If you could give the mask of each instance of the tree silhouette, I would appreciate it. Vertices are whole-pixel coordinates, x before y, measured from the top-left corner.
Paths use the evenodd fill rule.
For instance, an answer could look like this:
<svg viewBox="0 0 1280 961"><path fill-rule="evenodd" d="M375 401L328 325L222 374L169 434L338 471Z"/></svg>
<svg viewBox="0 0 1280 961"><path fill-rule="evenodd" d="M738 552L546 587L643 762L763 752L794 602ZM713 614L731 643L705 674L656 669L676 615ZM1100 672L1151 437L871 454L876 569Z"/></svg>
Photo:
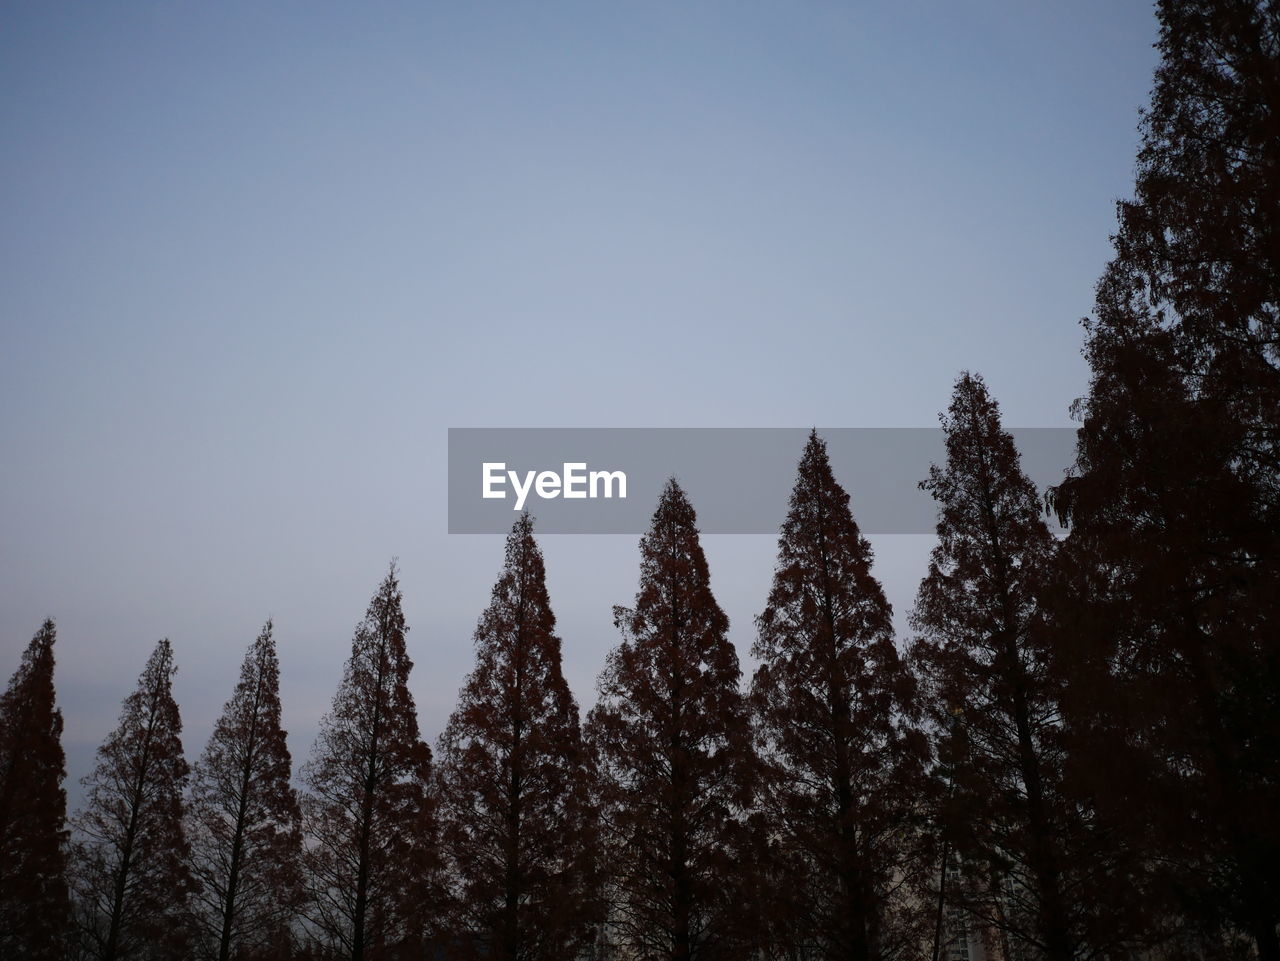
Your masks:
<svg viewBox="0 0 1280 961"><path fill-rule="evenodd" d="M1083 418L1075 474L1054 492L1053 503L1072 527L1063 558L1054 627L1073 641L1056 647L1065 665L1067 720L1098 818L1114 825L1143 856L1146 870L1134 880L1153 911L1178 919L1178 947L1200 956L1232 956L1236 939L1247 938L1264 961L1280 960L1280 818L1280 653L1274 626L1280 613L1280 355L1280 259L1279 10L1274 2L1184 0L1159 3L1161 61L1149 111L1144 114L1135 199L1121 204L1115 255L1098 286L1096 318L1088 324L1085 354L1093 371L1088 397L1076 407Z"/></svg>
<svg viewBox="0 0 1280 961"><path fill-rule="evenodd" d="M915 955L920 937L912 922L918 902L904 881L919 874L922 784L928 744L909 724L915 686L894 645L890 606L871 570L872 552L851 514L848 495L835 480L822 439L810 433L779 540L777 565L767 606L757 620L759 635L752 654L761 661L752 683L752 702L765 775L760 804L781 860L774 883L785 895L771 900L784 907L777 936L789 950L806 950L805 957L858 961Z"/></svg>
<svg viewBox="0 0 1280 961"><path fill-rule="evenodd" d="M1187 379L1196 398L1214 398L1225 421L1237 423L1236 473L1260 487L1270 525L1280 507L1280 356L1280 146L1280 7L1272 0L1160 0L1160 56L1150 106L1143 114L1134 199L1118 204L1119 226L1111 270L1175 336L1167 359Z"/></svg>
<svg viewBox="0 0 1280 961"><path fill-rule="evenodd" d="M524 513L507 538L504 567L475 632L476 661L440 743L438 762L444 846L452 875L456 878L459 929L475 956L506 961L554 961L575 956L590 929L595 829L577 707L561 672L561 647L547 593L543 557L533 537L532 520Z"/></svg>
<svg viewBox="0 0 1280 961"><path fill-rule="evenodd" d="M942 418L948 459L922 485L939 502L938 540L911 622L920 633L911 651L927 692L927 706L950 786L941 812L948 849L957 852L965 871L952 882L953 901L968 912L976 928L998 930L1004 942L1054 961L1095 956L1113 949L1124 931L1113 903L1114 864L1092 840L1065 786L1065 760L1060 713L1060 683L1042 625L1042 600L1056 545L1044 521L1036 489L1022 471L1013 438L1001 427L999 410L980 377L966 373L958 379L948 413Z"/></svg>
<svg viewBox="0 0 1280 961"><path fill-rule="evenodd" d="M300 900L301 821L297 796L290 784L291 760L280 718L279 670L270 620L246 653L238 682L192 775L187 821L194 885L192 911L195 957L221 960L288 958L291 928Z"/></svg>
<svg viewBox="0 0 1280 961"><path fill-rule="evenodd" d="M0 701L0 958L61 959L69 913L65 874L66 833L63 826L66 810L64 755L61 745L62 715L55 703L53 646L57 637L53 621L47 619L33 638Z"/></svg>
<svg viewBox="0 0 1280 961"><path fill-rule="evenodd" d="M648 533L641 541L640 581L634 609L615 608L615 620L625 638L611 653L599 680L599 702L589 715L588 732L601 771L603 810L615 902L612 924L635 958L692 961L736 957L743 883L735 864L735 850L742 842L741 812L749 804L752 766L747 713L739 688L738 658L726 635L728 623L711 592L706 561L699 542L694 510L674 479L665 487Z"/></svg>
<svg viewBox="0 0 1280 961"><path fill-rule="evenodd" d="M406 622L394 563L373 597L353 637L352 650L330 712L323 719L311 760L303 767L302 778L310 792L302 801L308 844L304 857L310 888L309 918L323 944L352 961L410 956L423 939L434 901L431 891L436 853L435 816L429 790L431 752L420 737L414 702L407 685L412 665L405 646Z"/></svg>
<svg viewBox="0 0 1280 961"><path fill-rule="evenodd" d="M1054 504L1073 527L1061 555L1052 611L1062 676L1067 679L1064 707L1078 779L1096 813L1145 863L1132 882L1148 913L1172 919L1177 949L1202 957L1232 957L1231 941L1243 933L1271 961L1280 890L1275 870L1280 854L1280 835L1272 812L1280 805L1280 717L1274 632L1277 544L1256 486L1237 471L1242 424L1224 416L1220 402L1196 393L1171 361L1177 336L1128 296L1132 289L1112 271L1099 287L1098 313L1086 351L1094 371L1078 445L1076 474L1054 491Z"/></svg>
<svg viewBox="0 0 1280 961"><path fill-rule="evenodd" d="M182 793L189 772L180 741L181 719L170 688L176 668L168 639L159 641L139 678L137 690L124 699L119 725L98 749L96 769L81 782L86 789L86 805L73 822L75 837L71 879L83 947L93 957L108 961L137 958L158 959L185 959L185 907L190 881L185 864L188 851L184 835Z"/></svg>

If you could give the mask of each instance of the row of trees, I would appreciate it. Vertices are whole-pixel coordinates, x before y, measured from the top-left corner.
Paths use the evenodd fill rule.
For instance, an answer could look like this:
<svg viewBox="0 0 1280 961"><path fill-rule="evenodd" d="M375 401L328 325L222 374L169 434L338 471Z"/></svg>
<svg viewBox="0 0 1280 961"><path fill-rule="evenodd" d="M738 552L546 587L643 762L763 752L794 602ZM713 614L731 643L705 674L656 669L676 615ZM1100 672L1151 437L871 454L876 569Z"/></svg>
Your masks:
<svg viewBox="0 0 1280 961"><path fill-rule="evenodd" d="M645 957L728 958L767 944L793 954L808 948L837 957L897 957L919 946L920 880L930 877L928 743L916 727L915 682L894 645L888 604L871 571L871 554L815 433L806 446L780 545L779 565L754 652L762 663L747 694L725 616L714 599L691 505L674 480L666 487L641 550L640 588L633 608L614 611L624 639L609 657L585 731L563 675L543 565L527 514L508 537L504 568L476 631L477 661L433 758L420 736L408 680L407 631L394 567L380 586L356 632L341 684L295 793L280 712L277 663L270 623L248 650L238 684L195 767L183 760L171 646L160 641L98 755L64 866L61 724L53 699L53 623L36 634L4 702L5 756L27 767L6 773L4 798L21 806L6 822L6 867L31 890L6 887L5 932L14 957L59 955L71 906L76 950L95 958L170 957L422 957L431 943L451 954L503 958L572 958L609 940ZM980 380L965 377L957 404L985 397ZM988 407L982 425L1008 444Z"/></svg>
<svg viewBox="0 0 1280 961"><path fill-rule="evenodd" d="M752 653L760 663L745 691L725 616L714 599L691 505L675 481L668 483L641 547L640 585L633 608L614 610L624 639L610 655L584 729L564 676L542 559L526 514L507 538L505 565L475 634L477 659L433 759L418 730L396 570L384 578L355 634L343 678L296 793L280 713L276 656L270 622L248 650L237 686L196 765L183 761L171 645L159 642L100 754L66 847L59 714L53 701L53 623L37 632L0 706L4 748L0 926L7 957L182 958L564 958L616 956L669 959L934 957L965 923L1003 957L1127 957L1146 947L1227 957L1246 917L1197 915L1161 887L1168 873L1200 864L1118 817L1096 788L1123 742L1093 740L1114 706L1081 711L1073 691L1111 682L1077 670L1080 653L1064 643L1056 591L1078 572L1079 557L1049 534L1037 498L980 377L962 375L946 417L947 459L924 484L940 503L939 538L912 617L917 634L904 659L894 642L889 606L871 570L871 554L816 433L807 441L781 537L775 577ZM1234 864L1213 851L1194 892L1207 899ZM1180 839L1192 848L1231 835L1224 827ZM1263 821L1255 823L1253 844L1268 839Z"/></svg>
<svg viewBox="0 0 1280 961"><path fill-rule="evenodd" d="M897 644L869 551L815 434L804 450L747 684L712 592L692 507L674 481L665 489L642 547L635 605L615 611L622 638L600 675L598 700L583 724L563 677L541 558L526 517L512 531L502 574L476 632L477 661L433 758L417 727L396 572L384 579L356 633L342 682L295 792L279 715L278 672L269 624L249 652L241 678L205 752L190 771L182 757L170 645L159 644L86 783L86 807L66 826L50 623L39 630L0 704L0 950L5 958L57 957L65 945L96 958L432 957L706 959L938 959L961 929L999 958L1115 959L1139 956L1280 959L1280 254L1280 4L1258 0L1161 0L1161 64L1143 125L1135 200L1121 204L1115 257L1104 274L1084 350L1092 371L1074 471L1047 498L1070 532L1054 539L981 378L962 375L943 420L948 455L924 483L939 503L938 541L913 612L910 642Z"/></svg>

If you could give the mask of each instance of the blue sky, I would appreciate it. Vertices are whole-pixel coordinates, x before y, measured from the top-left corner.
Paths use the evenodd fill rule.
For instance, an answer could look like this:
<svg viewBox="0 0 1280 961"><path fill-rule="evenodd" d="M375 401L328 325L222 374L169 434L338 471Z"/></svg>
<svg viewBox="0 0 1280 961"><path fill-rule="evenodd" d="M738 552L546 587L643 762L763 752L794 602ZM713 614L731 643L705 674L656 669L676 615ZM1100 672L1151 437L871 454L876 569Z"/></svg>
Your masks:
<svg viewBox="0 0 1280 961"><path fill-rule="evenodd" d="M637 3L451 4L6 4L0 14L0 450L0 673L7 674L44 615L59 619L59 684L72 782L80 776L157 638L174 640L189 754L199 751L261 621L276 618L292 751L302 760L339 676L352 629L392 555L400 557L423 730L434 741L472 658L470 635L501 562L501 538L446 535L446 428L461 426L932 426L960 369L981 370L1013 425L1061 426L1087 383L1079 326L1108 253L1116 199L1130 192L1138 115L1150 86L1156 25L1151 7L1137 2L656 2ZM635 593L636 538L560 536L543 540L571 685L584 706L614 636L609 609ZM707 538L713 581L744 659L771 575L772 538ZM931 544L925 536L876 538L878 571L903 624Z"/></svg>

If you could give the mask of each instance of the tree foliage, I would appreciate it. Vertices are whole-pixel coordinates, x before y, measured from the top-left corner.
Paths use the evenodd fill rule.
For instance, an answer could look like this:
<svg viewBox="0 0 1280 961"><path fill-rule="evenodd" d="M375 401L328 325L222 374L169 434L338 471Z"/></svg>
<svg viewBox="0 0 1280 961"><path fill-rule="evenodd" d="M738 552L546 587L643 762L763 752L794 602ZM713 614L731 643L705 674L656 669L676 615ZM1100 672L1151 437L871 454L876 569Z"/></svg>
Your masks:
<svg viewBox="0 0 1280 961"><path fill-rule="evenodd" d="M702 961L739 956L741 920L736 914L745 888L735 854L743 843L742 813L749 803L753 768L747 710L739 690L740 670L735 650L727 638L728 620L712 596L706 560L699 542L695 511L674 479L664 489L647 534L642 538L639 588L633 609L615 608L615 621L625 638L611 653L599 680L599 700L588 719L589 737L601 771L603 812L614 901L611 924L635 958Z"/></svg>
<svg viewBox="0 0 1280 961"><path fill-rule="evenodd" d="M53 647L57 636L53 620L46 620L29 644L0 701L0 958L60 959L69 915L65 877L66 811L64 756L61 744L62 716L55 702Z"/></svg>
<svg viewBox="0 0 1280 961"><path fill-rule="evenodd" d="M1120 202L1116 254L1104 284L1123 289L1129 312L1152 316L1171 335L1165 355L1197 398L1213 398L1222 418L1236 423L1235 469L1263 492L1271 524L1280 503L1280 291L1280 6L1272 0L1162 0L1158 5L1161 56L1149 109L1143 113L1134 200ZM1099 312L1121 300L1104 290ZM1101 327L1113 327L1117 319L1098 317Z"/></svg>
<svg viewBox="0 0 1280 961"><path fill-rule="evenodd" d="M479 957L509 961L553 961L574 956L589 934L592 919L595 826L577 705L561 672L561 645L547 593L543 557L533 537L533 523L526 513L516 522L507 540L504 567L475 632L476 662L440 742L438 766L444 843L448 866L456 884L457 930L467 935L464 942Z"/></svg>
<svg viewBox="0 0 1280 961"><path fill-rule="evenodd" d="M170 688L176 671L170 642L161 639L144 667L136 690L124 700L119 724L98 749L96 769L81 782L86 790L86 805L73 822L75 837L71 880L83 949L102 961L181 959L186 957L186 901L191 882L186 866L188 848L183 829L183 793L189 770L182 751L180 714Z"/></svg>
<svg viewBox="0 0 1280 961"><path fill-rule="evenodd" d="M1060 712L1061 681L1043 624L1043 600L1055 555L1055 542L1043 518L1037 490L1022 471L1013 438L1001 427L999 410L980 377L966 373L958 379L949 410L942 418L947 457L921 485L939 502L938 540L911 619L919 634L911 651L926 690L931 723L948 786L941 812L946 845L964 871L949 879L952 901L967 911L975 928L993 930L1016 950L1059 961L1107 954L1123 944L1124 928L1115 905L1116 864L1079 814L1065 783L1065 752Z"/></svg>
<svg viewBox="0 0 1280 961"><path fill-rule="evenodd" d="M1149 110L1144 114L1135 199L1121 204L1115 256L1099 284L1096 316L1087 326L1086 356L1093 371L1089 394L1077 407L1083 419L1075 474L1054 492L1053 503L1073 527L1063 558L1055 625L1074 642L1063 647L1068 719L1094 808L1145 855L1145 869L1134 881L1149 906L1178 930L1178 945L1201 956L1232 956L1246 938L1266 961L1280 959L1280 818L1280 648L1275 633L1280 597L1280 461L1280 362L1277 306L1280 298L1280 7L1252 0L1185 0L1159 3L1161 60Z"/></svg>
<svg viewBox="0 0 1280 961"><path fill-rule="evenodd" d="M353 637L352 650L330 712L324 717L311 760L303 767L302 778L309 792L302 803L309 843L304 856L310 891L308 916L322 944L352 961L410 956L424 942L435 901L432 889L436 851L435 813L429 789L431 753L421 736L408 680L412 665L404 642L407 631L394 563L373 597Z"/></svg>
<svg viewBox="0 0 1280 961"><path fill-rule="evenodd" d="M291 928L300 900L301 819L297 796L290 784L291 759L280 717L279 669L270 620L246 653L238 682L192 775L186 830L191 847L190 867L195 882L191 911L195 957L220 960L288 958L292 936Z"/></svg>
<svg viewBox="0 0 1280 961"><path fill-rule="evenodd" d="M752 654L761 661L752 682L752 702L764 774L760 803L776 854L771 903L778 908L774 936L784 951L807 950L806 957L829 959L879 959L913 955L918 949L918 897L923 809L920 803L927 745L909 721L915 710L913 681L894 645L890 606L871 570L872 552L851 514L849 496L834 478L823 441L813 431L806 444L778 546L778 559L767 607L757 620L759 635Z"/></svg>

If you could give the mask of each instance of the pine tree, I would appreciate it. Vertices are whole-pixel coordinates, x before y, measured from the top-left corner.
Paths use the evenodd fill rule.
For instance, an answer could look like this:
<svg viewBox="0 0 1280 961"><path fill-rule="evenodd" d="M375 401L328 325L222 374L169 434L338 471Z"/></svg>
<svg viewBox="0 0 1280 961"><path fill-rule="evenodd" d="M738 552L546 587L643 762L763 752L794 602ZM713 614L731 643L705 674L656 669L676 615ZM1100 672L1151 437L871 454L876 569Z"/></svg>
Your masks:
<svg viewBox="0 0 1280 961"><path fill-rule="evenodd" d="M139 679L138 688L124 700L119 725L99 748L95 770L81 782L86 790L86 805L74 821L72 884L83 945L91 956L106 961L140 958L155 959L185 959L185 903L190 882L185 864L188 852L183 829L183 792L189 769L182 752L180 715L170 688L176 668L168 639L158 642Z"/></svg>
<svg viewBox="0 0 1280 961"><path fill-rule="evenodd" d="M926 687L928 709L951 786L943 812L948 848L957 851L968 868L968 890L954 878L952 888L981 927L997 928L1014 947L1056 961L1092 954L1100 945L1088 943L1083 906L1099 898L1097 873L1084 868L1070 801L1063 790L1064 758L1059 718L1058 685L1039 625L1041 597L1056 545L1041 514L1038 492L1022 471L1013 438L1001 427L998 407L980 377L964 373L957 382L949 412L942 418L947 454L945 467L934 466L922 486L939 502L938 539L911 623L920 633L911 650Z"/></svg>
<svg viewBox="0 0 1280 961"><path fill-rule="evenodd" d="M699 542L695 512L674 479L663 492L648 534L642 539L639 589L633 609L615 608L615 620L625 638L611 653L599 680L599 701L588 718L589 739L601 770L603 814L615 902L611 923L636 959L703 961L740 956L740 917L734 917L745 890L735 853L743 841L742 812L749 806L753 767L747 711L739 689L740 671L736 652L727 638L728 621L711 593L707 564Z"/></svg>
<svg viewBox="0 0 1280 961"><path fill-rule="evenodd" d="M195 882L192 911L196 957L221 960L287 958L292 935L291 927L300 902L301 823L297 797L290 784L291 760L280 717L279 670L270 620L246 654L238 682L192 775L187 821L191 852L190 868Z"/></svg>
<svg viewBox="0 0 1280 961"><path fill-rule="evenodd" d="M1117 263L1102 280L1086 353L1094 372L1079 437L1075 474L1054 491L1053 503L1072 528L1060 558L1052 608L1056 655L1066 681L1064 708L1078 779L1095 814L1143 864L1130 881L1139 905L1176 943L1163 948L1204 957L1231 957L1235 939L1248 938L1264 958L1280 957L1273 933L1280 918L1280 829L1271 813L1280 805L1280 706L1280 658L1273 632L1280 592L1280 538L1267 522L1266 494L1240 469L1245 424L1226 415L1221 400L1199 392L1174 362L1179 337L1142 303Z"/></svg>
<svg viewBox="0 0 1280 961"><path fill-rule="evenodd" d="M431 752L419 735L415 705L407 684L412 665L405 646L406 626L396 568L394 564L374 595L353 637L352 650L330 712L323 719L311 760L303 767L302 778L310 793L303 798L304 825L309 842L304 857L310 891L309 918L321 942L351 961L411 956L424 937L435 905L431 888L437 847L433 803L429 790Z"/></svg>
<svg viewBox="0 0 1280 961"><path fill-rule="evenodd" d="M762 807L782 860L777 883L786 894L778 935L784 945L807 951L806 957L866 961L915 954L919 940L912 893L904 880L920 875L921 803L927 744L910 722L914 709L914 682L895 649L889 604L871 571L872 551L850 513L849 496L834 479L823 442L814 431L807 441L779 541L778 560L768 604L757 620L759 635L753 653L761 662L752 683L752 701L765 773Z"/></svg>
<svg viewBox="0 0 1280 961"><path fill-rule="evenodd" d="M1168 360L1189 382L1195 396L1217 400L1224 423L1238 423L1237 471L1264 490L1268 520L1274 526L1280 505L1280 449L1276 445L1280 419L1280 194L1280 5L1274 0L1162 0L1158 4L1161 61L1157 69L1150 107L1143 113L1134 200L1118 204L1119 226L1111 272L1124 280L1175 337Z"/></svg>
<svg viewBox="0 0 1280 961"><path fill-rule="evenodd" d="M1124 902L1166 954L1178 954L1167 937L1181 927L1186 942L1198 941L1220 922L1209 921L1196 888L1225 864L1210 868L1212 838L1227 822L1213 798L1220 789L1219 773L1185 763L1189 757L1205 758L1225 742L1207 725L1224 705L1204 689L1206 658L1218 656L1195 622L1211 609L1233 619L1248 611L1222 562L1232 556L1231 535L1251 511L1251 497L1232 476L1223 453L1232 432L1219 430L1166 360L1169 335L1152 324L1135 323L1096 333L1092 343L1094 371L1088 415L1078 438L1077 474L1058 487L1051 499L1072 527L1057 556L1044 607L1053 671L1063 684L1060 692L1070 791L1098 833L1112 836L1112 856L1119 867L1116 902ZM1217 956L1211 943L1191 947L1196 956ZM1261 711L1250 723L1265 731L1267 712ZM1115 319L1101 298L1099 318ZM1206 817L1220 819L1208 830Z"/></svg>
<svg viewBox="0 0 1280 961"><path fill-rule="evenodd" d="M532 520L524 513L507 538L505 565L475 632L476 663L440 743L439 760L444 845L457 886L458 928L477 957L507 961L554 961L574 957L589 932L594 860L594 823L577 705L561 672L561 647L547 593L543 557L533 537Z"/></svg>
<svg viewBox="0 0 1280 961"><path fill-rule="evenodd" d="M1021 470L1015 442L1000 426L1000 413L979 376L961 375L942 425L946 435L947 467L933 467L922 485L938 502L938 537L911 621L920 634L911 652L927 687L928 707L952 785L946 811L948 842L978 866L979 889L969 893L969 907L985 925L997 925L1009 940L1055 961L1068 961L1075 956L1076 933L1070 923L1060 834L1062 758L1052 678L1036 638L1037 594L1053 552L1053 539L1041 516L1036 489Z"/></svg>
<svg viewBox="0 0 1280 961"><path fill-rule="evenodd" d="M0 701L0 958L60 959L70 910L64 875L66 836L63 824L66 812L64 756L61 745L62 715L55 703L53 646L57 637L53 621L47 619L33 638Z"/></svg>
<svg viewBox="0 0 1280 961"><path fill-rule="evenodd" d="M1167 0L1158 4L1161 60L1149 110L1144 114L1135 199L1120 204L1114 257L1099 284L1096 317L1085 326L1092 384L1076 411L1083 417L1075 475L1054 492L1054 505L1071 524L1054 611L1055 628L1072 641L1058 646L1068 679L1066 717L1095 812L1142 854L1145 868L1134 881L1151 910L1173 919L1185 950L1201 956L1231 956L1235 939L1247 939L1264 961L1280 960L1280 729L1280 652L1274 626L1280 616L1280 354L1280 6L1255 0Z"/></svg>

